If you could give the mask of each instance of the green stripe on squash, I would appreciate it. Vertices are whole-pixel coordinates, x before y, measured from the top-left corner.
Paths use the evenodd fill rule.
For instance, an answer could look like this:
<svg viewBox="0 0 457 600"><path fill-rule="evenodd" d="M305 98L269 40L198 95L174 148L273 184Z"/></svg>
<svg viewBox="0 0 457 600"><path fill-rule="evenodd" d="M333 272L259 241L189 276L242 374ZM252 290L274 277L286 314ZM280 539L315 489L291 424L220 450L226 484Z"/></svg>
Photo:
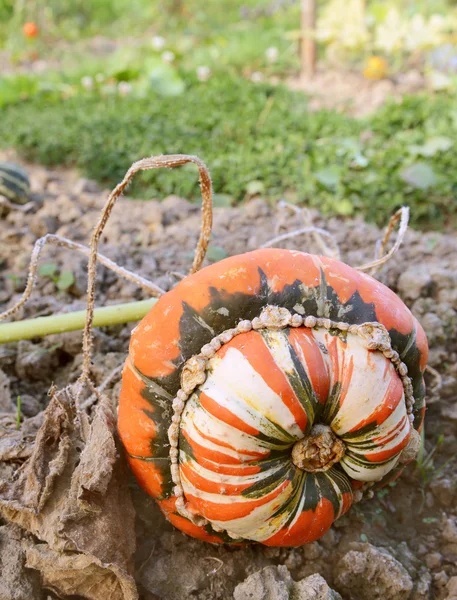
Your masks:
<svg viewBox="0 0 457 600"><path fill-rule="evenodd" d="M7 162L0 162L0 195L2 195L12 202L18 204L26 204L30 199L31 192L30 187L30 181L26 172L20 166Z"/></svg>

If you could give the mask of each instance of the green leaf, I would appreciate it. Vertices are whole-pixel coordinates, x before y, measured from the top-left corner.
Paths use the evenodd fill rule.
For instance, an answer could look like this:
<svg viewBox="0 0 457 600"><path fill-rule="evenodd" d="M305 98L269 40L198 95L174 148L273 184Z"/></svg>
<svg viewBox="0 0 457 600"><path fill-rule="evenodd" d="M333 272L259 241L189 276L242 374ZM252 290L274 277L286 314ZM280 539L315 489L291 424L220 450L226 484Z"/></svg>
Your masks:
<svg viewBox="0 0 457 600"><path fill-rule="evenodd" d="M233 197L231 195L227 194L213 194L213 206L216 207L229 207L233 205L234 201Z"/></svg>
<svg viewBox="0 0 457 600"><path fill-rule="evenodd" d="M451 148L452 148L454 144L453 140L447 137L443 136L436 136L429 139L425 145L424 149L425 148L428 154L423 154L426 156L432 156L439 152L445 152Z"/></svg>
<svg viewBox="0 0 457 600"><path fill-rule="evenodd" d="M30 76L20 74L22 75L9 75L0 77L0 107L15 103L19 101L23 101L36 94L38 89L38 79Z"/></svg>
<svg viewBox="0 0 457 600"><path fill-rule="evenodd" d="M315 179L322 185L327 188L332 190L336 188L340 182L341 176L340 169L334 166L330 166L320 170L314 173Z"/></svg>
<svg viewBox="0 0 457 600"><path fill-rule="evenodd" d="M227 253L225 249L221 247L213 246L209 246L206 255L209 260L213 262L217 262L227 257Z"/></svg>
<svg viewBox="0 0 457 600"><path fill-rule="evenodd" d="M417 162L406 168L401 171L400 176L402 180L411 186L417 189L426 190L433 186L438 182L434 170L427 163L421 162Z"/></svg>
<svg viewBox="0 0 457 600"><path fill-rule="evenodd" d="M367 535L363 533L360 536L361 541L365 543L367 543L369 541Z"/></svg>
<svg viewBox="0 0 457 600"><path fill-rule="evenodd" d="M72 286L75 281L75 277L72 271L63 271L59 276L57 281L56 284L57 288L62 291L66 290Z"/></svg>
<svg viewBox="0 0 457 600"><path fill-rule="evenodd" d="M57 264L51 263L46 263L41 265L40 265L38 269L38 274L41 276L46 277L50 277L52 278L56 273L58 269L58 268Z"/></svg>
<svg viewBox="0 0 457 600"><path fill-rule="evenodd" d="M254 180L249 182L248 183L246 187L246 192L248 196L253 196L258 195L264 193L265 189L264 183L258 180Z"/></svg>
<svg viewBox="0 0 457 600"><path fill-rule="evenodd" d="M354 155L360 153L361 151L361 146L359 141L355 138L344 138L340 140L339 139L339 144L340 148L346 151L348 151L354 154Z"/></svg>
<svg viewBox="0 0 457 600"><path fill-rule="evenodd" d="M426 517L422 519L423 523L427 524L431 524L436 523L440 520L439 519L435 517Z"/></svg>
<svg viewBox="0 0 457 600"><path fill-rule="evenodd" d="M369 170L364 173L363 181L365 185L373 184L374 183L378 183L379 179L379 177L378 173L372 170Z"/></svg>
<svg viewBox="0 0 457 600"><path fill-rule="evenodd" d="M453 146L453 142L450 138L442 136L437 136L429 139L422 145L413 145L408 148L409 152L413 154L425 157L432 157L441 152L445 152Z"/></svg>
<svg viewBox="0 0 457 600"><path fill-rule="evenodd" d="M149 82L154 91L163 96L172 97L181 95L185 90L185 84L175 69L168 65L162 64L152 69L149 75Z"/></svg>
<svg viewBox="0 0 457 600"><path fill-rule="evenodd" d="M369 6L369 13L374 19L378 23L383 22L386 17L390 7L388 3L384 2L375 2Z"/></svg>
<svg viewBox="0 0 457 600"><path fill-rule="evenodd" d="M431 251L433 251L437 245L439 240L436 238L430 238L426 240L427 249Z"/></svg>
<svg viewBox="0 0 457 600"><path fill-rule="evenodd" d="M349 199L341 199L343 200L336 201L334 204L335 209L337 213L343 216L348 216L352 215L354 211L354 207L352 203Z"/></svg>
<svg viewBox="0 0 457 600"><path fill-rule="evenodd" d="M119 81L127 81L131 82L140 77L141 73L148 69L152 68L152 64L160 64L160 58L145 57L141 62L138 56L138 52L133 48L122 47L122 48L113 53L109 59L105 61L103 67L104 73L107 79L113 78ZM155 60L155 63L151 62Z"/></svg>
<svg viewBox="0 0 457 600"><path fill-rule="evenodd" d="M126 82L130 82L135 80L139 77L140 73L139 69L131 68L127 68L123 69L120 69L113 72L112 76L116 81L121 82L121 81Z"/></svg>
<svg viewBox="0 0 457 600"><path fill-rule="evenodd" d="M353 161L351 163L351 168L356 169L363 169L367 167L369 163L369 161L363 154L359 153L357 153L354 157Z"/></svg>

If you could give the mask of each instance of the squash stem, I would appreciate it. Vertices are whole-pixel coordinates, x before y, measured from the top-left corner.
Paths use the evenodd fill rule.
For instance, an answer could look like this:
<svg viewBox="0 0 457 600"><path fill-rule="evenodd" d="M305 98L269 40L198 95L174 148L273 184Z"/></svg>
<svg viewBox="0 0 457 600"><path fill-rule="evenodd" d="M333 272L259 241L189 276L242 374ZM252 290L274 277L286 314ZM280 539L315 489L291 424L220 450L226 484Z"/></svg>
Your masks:
<svg viewBox="0 0 457 600"><path fill-rule="evenodd" d="M87 310L83 310L8 323L0 324L0 343L12 342L71 331L80 330L84 328ZM93 326L100 327L141 320L157 301L156 297L152 299L109 306L95 309Z"/></svg>

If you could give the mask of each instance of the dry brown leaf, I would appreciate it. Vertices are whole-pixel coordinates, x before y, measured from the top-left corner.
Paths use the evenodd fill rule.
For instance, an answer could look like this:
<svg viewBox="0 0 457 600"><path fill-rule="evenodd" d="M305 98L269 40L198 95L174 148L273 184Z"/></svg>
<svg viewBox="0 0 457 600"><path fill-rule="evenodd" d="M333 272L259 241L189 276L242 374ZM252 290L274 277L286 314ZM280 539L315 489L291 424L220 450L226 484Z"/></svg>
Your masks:
<svg viewBox="0 0 457 600"><path fill-rule="evenodd" d="M134 582L125 579L121 574L114 571L109 571L93 557L84 554L55 552L46 544L30 544L26 551L26 567L40 571L45 587L53 590L60 595L72 596L76 593L88 600L121 600L137 598L136 586Z"/></svg>
<svg viewBox="0 0 457 600"><path fill-rule="evenodd" d="M110 483L113 467L117 459L117 450L113 435L116 425L116 418L109 401L99 405L90 429L89 439L81 455L80 463L74 477L75 483L78 487L77 496L80 505L89 510L95 510L99 502L100 496L104 496Z"/></svg>
<svg viewBox="0 0 457 600"><path fill-rule="evenodd" d="M115 438L116 420L110 399L102 395L91 422L86 414L77 411L75 402L76 386L70 386L54 394L43 416L43 423L37 435L32 454L16 471L12 479L0 481L0 512L10 521L19 525L38 539L38 543L27 542L27 564L41 572L43 583L61 594L76 594L95 600L110 598L122 600L134 600L138 597L134 581L131 574L133 570L132 557L135 550L134 511L127 484L128 478L123 460L119 455Z"/></svg>
<svg viewBox="0 0 457 600"><path fill-rule="evenodd" d="M14 412L14 408L11 396L10 386L10 382L8 377L1 368L0 370L0 413L9 413Z"/></svg>
<svg viewBox="0 0 457 600"><path fill-rule="evenodd" d="M17 428L15 415L7 414L0 415L0 461L19 461L30 457L32 453L37 432L43 421L43 416L41 412L40 414L23 422L19 431Z"/></svg>
<svg viewBox="0 0 457 600"><path fill-rule="evenodd" d="M68 461L71 444L70 435L73 429L73 421L75 417L75 409L67 388L61 392L54 394L44 413L43 423L38 432L32 454L29 459L18 469L17 476L13 482L0 482L0 506L7 508L38 513L46 502L54 486L55 479L62 473Z"/></svg>

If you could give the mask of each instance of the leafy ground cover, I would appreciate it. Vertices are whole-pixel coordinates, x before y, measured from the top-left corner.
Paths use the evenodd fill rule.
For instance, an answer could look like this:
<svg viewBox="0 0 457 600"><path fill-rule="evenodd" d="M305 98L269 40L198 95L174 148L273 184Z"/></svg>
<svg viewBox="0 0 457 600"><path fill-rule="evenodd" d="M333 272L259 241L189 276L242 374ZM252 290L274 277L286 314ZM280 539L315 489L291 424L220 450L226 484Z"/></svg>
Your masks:
<svg viewBox="0 0 457 600"><path fill-rule="evenodd" d="M186 88L181 94L170 96L156 91L143 96L104 95L96 90L62 99L61 93L43 91L26 100L10 103L3 107L0 129L1 145L16 148L25 157L48 165L75 164L87 175L111 187L121 179L127 165L145 155L176 152L196 153L209 163L219 203L231 203L259 193L273 200L283 197L343 215L362 214L370 220L382 223L389 212L404 203L411 205L414 223L436 227L456 216L457 162L454 144L457 137L457 112L453 95L422 95L405 98L401 104L390 103L368 119L358 120L329 111L308 112L306 96L279 86L252 83L237 77L220 75L204 83L189 77L177 80ZM142 198L161 197L173 192L188 197L198 197L195 173L186 167L171 175L158 172L144 175L130 192Z"/></svg>
<svg viewBox="0 0 457 600"><path fill-rule="evenodd" d="M439 73L437 89L389 103L371 116L358 119L332 111L311 111L306 95L281 84L298 69L296 30L299 22L298 4L246 2L207 2L203 8L197 1L171 2L161 11L155 2L117 0L113 3L49 2L43 11L39 1L25 5L22 11L15 11L10 0L0 0L0 12L9 30L0 27L0 38L12 65L19 60L17 67L0 77L0 147L15 147L24 158L50 165L77 165L82 173L110 187L117 183L130 163L145 155L176 152L196 153L209 163L219 204L235 203L257 194L274 201L282 197L345 216L359 215L381 224L388 213L405 203L410 205L414 224L434 228L452 224L457 214L456 192L457 86L451 75ZM192 198L199 197L194 172L185 168L170 176L160 172L142 176L130 192L144 199L175 193ZM37 39L18 42L20 19L35 17L44 31ZM426 6L415 26L425 40L432 13ZM385 21L390 13L369 2L370 15ZM322 22L329 25L329 45L337 43L324 10ZM406 1L404 14L411 20L418 16ZM95 44L91 36L102 30L107 38ZM446 13L447 2L441 2L436 10ZM33 49L40 58L27 59ZM367 52L377 49L367 44Z"/></svg>

